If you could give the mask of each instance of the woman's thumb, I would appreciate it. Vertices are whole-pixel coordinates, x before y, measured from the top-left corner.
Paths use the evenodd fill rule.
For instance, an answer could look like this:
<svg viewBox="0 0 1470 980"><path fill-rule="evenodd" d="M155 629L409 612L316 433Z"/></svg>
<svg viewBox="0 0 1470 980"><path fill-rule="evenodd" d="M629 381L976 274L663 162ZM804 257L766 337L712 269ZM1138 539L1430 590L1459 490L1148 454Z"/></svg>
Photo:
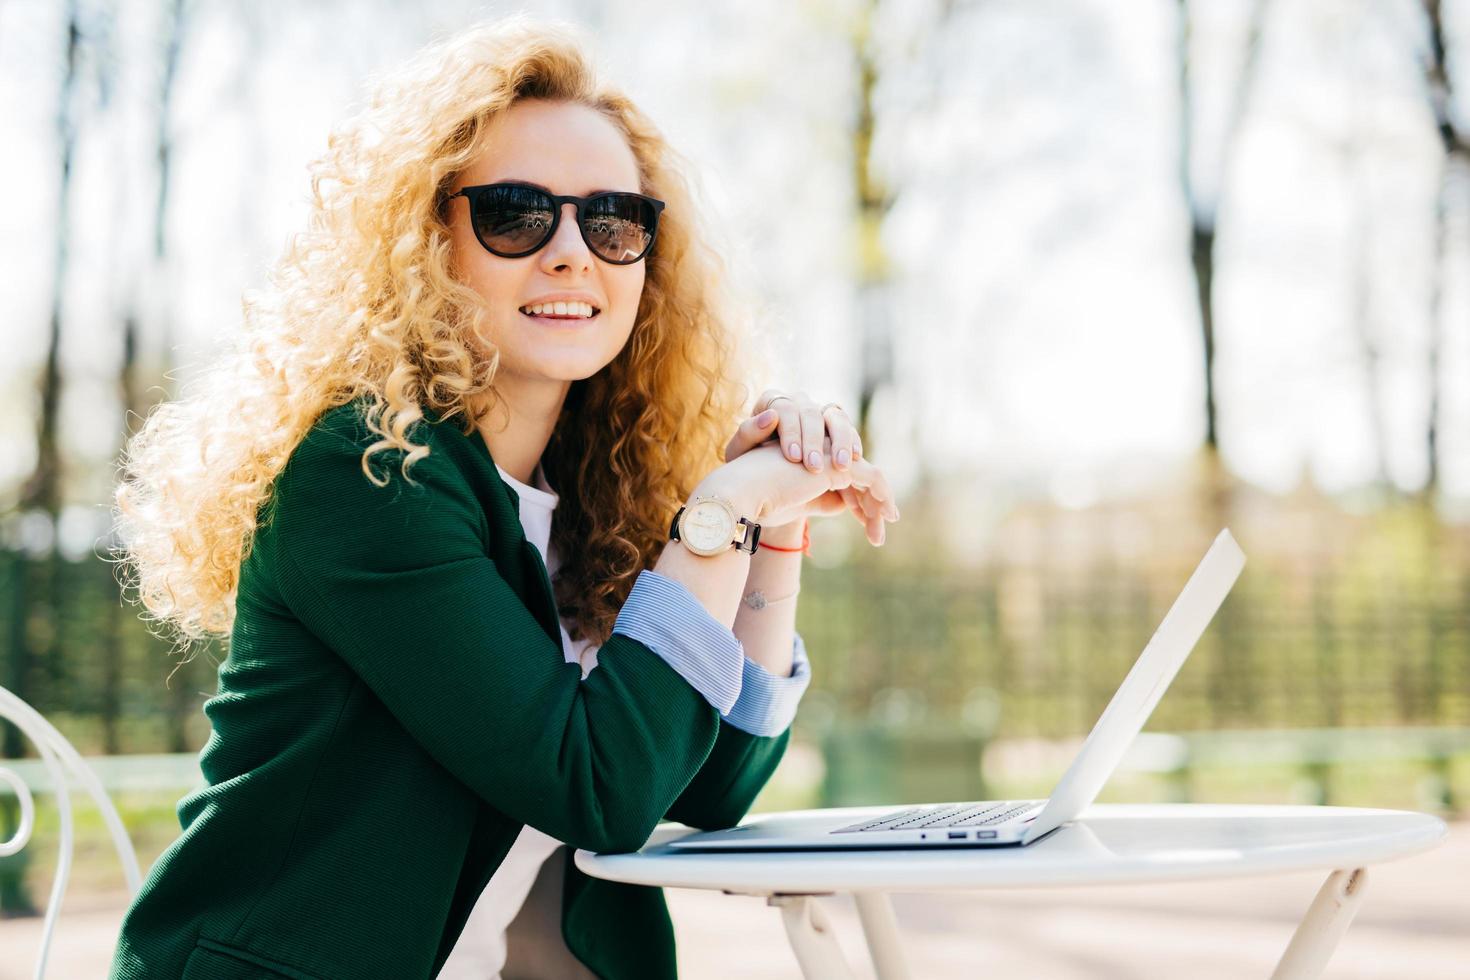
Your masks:
<svg viewBox="0 0 1470 980"><path fill-rule="evenodd" d="M777 419L777 412L769 410L748 418L741 423L726 449L725 460L728 462L766 441L772 433L774 424Z"/></svg>

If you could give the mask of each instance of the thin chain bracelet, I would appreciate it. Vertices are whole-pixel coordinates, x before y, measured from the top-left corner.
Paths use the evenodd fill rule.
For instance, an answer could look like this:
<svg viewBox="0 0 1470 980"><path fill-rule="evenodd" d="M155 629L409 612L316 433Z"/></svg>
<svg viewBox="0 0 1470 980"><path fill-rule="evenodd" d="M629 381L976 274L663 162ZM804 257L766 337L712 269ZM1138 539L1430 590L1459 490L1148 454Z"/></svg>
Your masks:
<svg viewBox="0 0 1470 980"><path fill-rule="evenodd" d="M759 610L775 603L795 598L800 591L800 588L788 595L775 598L769 598L760 590L754 590L746 594L742 599L743 604L755 610Z"/></svg>

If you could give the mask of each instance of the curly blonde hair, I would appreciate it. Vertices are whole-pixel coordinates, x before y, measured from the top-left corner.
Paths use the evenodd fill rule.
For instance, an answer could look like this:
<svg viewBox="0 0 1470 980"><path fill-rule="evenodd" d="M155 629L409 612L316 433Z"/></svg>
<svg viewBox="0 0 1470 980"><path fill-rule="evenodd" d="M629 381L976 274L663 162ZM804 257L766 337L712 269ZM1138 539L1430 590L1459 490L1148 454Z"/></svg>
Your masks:
<svg viewBox="0 0 1470 980"><path fill-rule="evenodd" d="M652 565L663 547L672 513L708 471L718 465L751 389L738 381L766 359L736 341L754 334L738 327L725 263L699 234L688 165L629 98L600 81L579 27L517 15L475 27L428 47L380 85L368 103L330 136L327 151L312 164L313 203L307 232L294 237L262 294L246 298L243 330L225 353L179 398L156 405L124 451L115 515L124 588L180 650L232 630L240 569L274 480L299 442L325 411L362 397L375 442L363 453L364 478L382 483L368 467L373 453L403 450L403 474L430 450L407 439L427 407L471 433L493 407L499 352L477 333L482 314L480 297L451 274L450 233L437 206L459 172L483 151L490 122L520 100L533 98L582 104L605 114L625 135L639 166L641 191L666 202L632 333L618 357L596 375L573 383L542 461L547 478L562 493L552 537L565 561L554 585L574 637L605 641L639 571Z"/></svg>

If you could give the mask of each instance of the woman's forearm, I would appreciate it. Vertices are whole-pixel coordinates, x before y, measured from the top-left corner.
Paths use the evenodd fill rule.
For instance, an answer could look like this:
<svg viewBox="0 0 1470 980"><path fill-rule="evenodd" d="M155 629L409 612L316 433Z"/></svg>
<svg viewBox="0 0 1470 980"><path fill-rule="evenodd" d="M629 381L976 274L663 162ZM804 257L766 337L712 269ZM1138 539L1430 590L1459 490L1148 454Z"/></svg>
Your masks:
<svg viewBox="0 0 1470 980"><path fill-rule="evenodd" d="M792 670L797 598L785 598L800 589L801 553L776 551L768 548L759 548L749 561L749 570L732 630L743 646L746 657L777 677L788 677ZM763 529L760 541L785 548L799 548L802 540L802 521L793 524Z"/></svg>

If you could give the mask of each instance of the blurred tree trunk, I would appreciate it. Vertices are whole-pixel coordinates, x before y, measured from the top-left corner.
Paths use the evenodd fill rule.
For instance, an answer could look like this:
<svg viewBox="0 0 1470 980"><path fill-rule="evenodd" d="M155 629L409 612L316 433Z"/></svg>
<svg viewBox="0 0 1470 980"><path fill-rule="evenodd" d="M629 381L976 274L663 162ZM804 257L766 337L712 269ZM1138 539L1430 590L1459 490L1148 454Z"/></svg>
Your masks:
<svg viewBox="0 0 1470 980"><path fill-rule="evenodd" d="M1426 433L1428 472L1422 492L1426 500L1432 500L1437 490L1440 476L1440 408L1442 400L1442 382L1440 364L1444 338L1443 307L1445 264L1449 243L1450 212L1454 187L1463 186L1470 169L1470 146L1456 124L1453 111L1454 91L1447 65L1448 51L1440 0L1423 0L1428 36L1428 55L1425 61L1426 88L1443 154L1441 161L1435 208L1433 250L1429 299L1429 336L1426 365L1429 396Z"/></svg>
<svg viewBox="0 0 1470 980"><path fill-rule="evenodd" d="M1262 30L1267 8L1266 0L1253 0L1248 12L1241 64L1227 107L1220 145L1208 158L1200 152L1196 129L1201 115L1196 81L1191 69L1194 62L1191 0L1178 0L1177 60L1179 84L1179 175L1190 224L1189 248L1202 341L1205 421L1205 436L1198 487L1207 539L1234 522L1234 487L1219 455L1215 299L1217 221L1227 194L1233 159L1256 82ZM1205 683L1214 722L1224 724L1235 686L1229 655L1214 659ZM1226 650L1233 650L1249 632L1239 624L1240 615L1234 604L1229 604L1216 616L1215 627Z"/></svg>
<svg viewBox="0 0 1470 980"><path fill-rule="evenodd" d="M1419 497L1425 551L1426 593L1436 595L1445 561L1443 531L1436 508L1441 469L1440 420L1443 391L1441 358L1446 330L1444 307L1446 267L1451 247L1452 207L1457 203L1464 209L1463 189L1470 183L1470 145L1455 119L1453 82L1448 67L1450 53L1444 28L1441 0L1424 0L1429 53L1425 63L1426 88L1442 151L1436 191L1428 309L1428 337L1425 366L1428 386L1426 429L1427 475ZM1455 656L1436 617L1430 623L1429 658L1433 677L1443 677L1445 659ZM1445 683L1436 683L1432 695L1437 720L1443 704L1454 696Z"/></svg>
<svg viewBox="0 0 1470 980"><path fill-rule="evenodd" d="M23 518L37 522L44 516L48 526L48 554L53 560L57 553L56 530L61 502L61 483L58 425L62 383L60 364L63 307L66 288L71 183L76 134L73 108L80 40L79 14L75 0L68 7L65 63L57 119L60 165L51 304L45 357L38 386L35 467L20 489L17 508ZM50 649L48 635L54 632L54 597L43 581L40 588L26 576L22 576L14 598L22 617L33 625L25 630L25 640L15 649L10 678L12 691L25 699L28 675L40 657ZM13 732L6 731L5 754L14 758L20 742ZM54 577L54 568L42 576L42 580Z"/></svg>
<svg viewBox="0 0 1470 980"><path fill-rule="evenodd" d="M1243 61L1229 107L1220 153L1211 161L1200 161L1195 138L1195 126L1198 115L1196 86L1191 69L1192 22L1190 0L1179 0L1179 27L1177 49L1180 98L1180 181L1190 220L1190 252L1202 337L1206 427L1205 444L1210 454L1218 453L1217 397L1215 384L1216 342L1214 297L1216 226L1241 125L1245 117L1256 78L1261 35L1267 0L1255 0L1250 10ZM1202 181L1200 173L1208 168L1209 173Z"/></svg>
<svg viewBox="0 0 1470 980"><path fill-rule="evenodd" d="M56 120L59 155L59 179L51 305L45 358L39 383L35 467L21 487L16 510L22 522L46 522L46 546L37 561L24 551L19 560L11 597L16 627L5 684L16 696L40 709L39 700L31 682L37 667L56 655L57 593L60 560L56 537L61 500L61 483L58 422L62 383L60 356L64 297L66 291L71 183L76 137L75 108L81 38L80 10L77 0L67 3L64 66L58 98ZM35 914L36 909L24 887L25 869L30 862L29 851L22 850L0 870L0 913ZM14 726L6 725L0 757L19 758L25 754L26 742ZM18 826L15 799L7 796L3 808L7 839Z"/></svg>
<svg viewBox="0 0 1470 980"><path fill-rule="evenodd" d="M870 410L878 390L893 379L892 337L888 303L888 266L881 242L881 226L894 200L872 173L871 156L875 124L874 93L879 80L878 54L872 33L879 0L866 0L856 15L851 40L858 74L857 103L851 140L857 227L857 285L861 351L857 426L865 453L871 457L874 447L870 439Z"/></svg>
<svg viewBox="0 0 1470 980"><path fill-rule="evenodd" d="M879 390L895 381L892 327L891 268L881 238L883 224L896 199L896 194L872 173L872 151L876 125L875 92L881 80L881 53L874 32L881 0L861 0L849 34L858 78L853 128L850 137L856 210L856 274L860 343L860 372L856 424L865 453L871 455L874 449L870 431L871 408ZM939 0L932 21L921 28L921 35L934 36L946 28L957 8L955 0ZM922 36L913 42L922 49Z"/></svg>

